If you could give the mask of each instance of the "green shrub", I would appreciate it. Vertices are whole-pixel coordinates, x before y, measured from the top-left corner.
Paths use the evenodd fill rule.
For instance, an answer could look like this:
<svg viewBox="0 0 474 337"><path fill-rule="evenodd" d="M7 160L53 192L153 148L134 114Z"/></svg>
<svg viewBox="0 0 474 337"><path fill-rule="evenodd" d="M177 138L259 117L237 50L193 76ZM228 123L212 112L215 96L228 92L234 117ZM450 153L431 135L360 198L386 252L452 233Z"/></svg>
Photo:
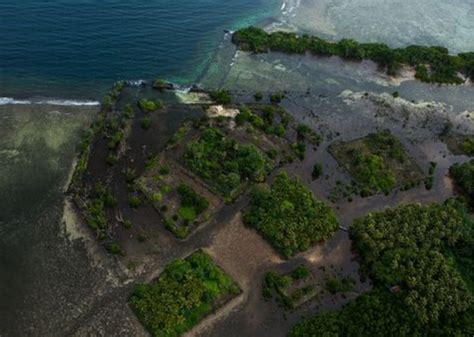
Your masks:
<svg viewBox="0 0 474 337"><path fill-rule="evenodd" d="M147 169L151 169L159 165L159 160L158 156L154 155L149 155L146 160L145 163L145 168Z"/></svg>
<svg viewBox="0 0 474 337"><path fill-rule="evenodd" d="M106 163L110 166L112 166L119 162L119 157L115 155L111 154L109 154L106 159Z"/></svg>
<svg viewBox="0 0 474 337"><path fill-rule="evenodd" d="M287 309L293 309L298 305L303 303L298 303L302 298L311 293L313 293L309 298L316 296L314 284L308 284L307 282L299 283L296 281L301 281L312 276L310 270L304 265L300 265L287 274L279 275L273 271L266 273L262 289L262 296L267 300L275 295L276 300Z"/></svg>
<svg viewBox="0 0 474 337"><path fill-rule="evenodd" d="M143 130L147 130L151 127L152 121L150 117L149 116L145 116L145 117L141 119L140 124L140 125Z"/></svg>
<svg viewBox="0 0 474 337"><path fill-rule="evenodd" d="M320 163L316 163L313 167L312 176L313 180L318 179L322 174L322 165Z"/></svg>
<svg viewBox="0 0 474 337"><path fill-rule="evenodd" d="M469 156L474 156L474 137L470 136L471 137L466 137L466 138L462 143L461 147L461 151L465 154Z"/></svg>
<svg viewBox="0 0 474 337"><path fill-rule="evenodd" d="M155 100L155 101L142 98L138 103L138 105L142 111L147 112L156 111L154 110L162 109L164 106L163 102L159 100Z"/></svg>
<svg viewBox="0 0 474 337"><path fill-rule="evenodd" d="M309 276L310 276L310 270L304 265L300 265L294 269L291 273L292 278L296 280L303 279Z"/></svg>
<svg viewBox="0 0 474 337"><path fill-rule="evenodd" d="M128 184L132 183L135 179L136 177L136 173L135 169L128 167L124 172L125 180Z"/></svg>
<svg viewBox="0 0 474 337"><path fill-rule="evenodd" d="M270 101L273 103L280 103L285 97L285 95L281 92L275 92L270 95Z"/></svg>
<svg viewBox="0 0 474 337"><path fill-rule="evenodd" d="M196 212L194 208L192 207L180 207L178 211L179 216L184 220L187 221L194 221L196 218Z"/></svg>
<svg viewBox="0 0 474 337"><path fill-rule="evenodd" d="M129 104L125 105L125 106L122 114L123 118L128 119L132 119L134 116L134 112L133 108L131 104Z"/></svg>
<svg viewBox="0 0 474 337"><path fill-rule="evenodd" d="M94 186L94 188L85 204L85 217L86 221L91 228L95 230L101 239L105 236L105 232L107 228L108 221L106 211L107 207L108 208L116 207L117 201L110 191L106 186L101 183L99 183Z"/></svg>
<svg viewBox="0 0 474 337"><path fill-rule="evenodd" d="M190 187L182 183L178 188L178 193L181 199L181 205L186 208L191 208L193 211L193 213L198 215L204 212L209 206L209 202L203 197L198 194ZM189 220L194 220L193 218Z"/></svg>
<svg viewBox="0 0 474 337"><path fill-rule="evenodd" d="M110 138L108 145L109 149L115 149L120 143L123 139L124 137L124 133L121 131L116 131Z"/></svg>
<svg viewBox="0 0 474 337"><path fill-rule="evenodd" d="M156 79L153 83L152 87L155 89L162 91L168 87L168 83L165 81L161 79Z"/></svg>
<svg viewBox="0 0 474 337"><path fill-rule="evenodd" d="M129 206L132 208L137 208L141 206L143 202L142 203L142 199L139 196L134 194L129 197Z"/></svg>
<svg viewBox="0 0 474 337"><path fill-rule="evenodd" d="M274 128L273 133L279 137L283 137L286 133L286 129L285 128L282 124L279 124Z"/></svg>
<svg viewBox="0 0 474 337"><path fill-rule="evenodd" d="M425 180L425 187L427 190L431 190L433 188L434 182L434 176L428 176Z"/></svg>
<svg viewBox="0 0 474 337"><path fill-rule="evenodd" d="M147 234L143 232L139 232L137 236L137 240L140 242L144 242L148 240L148 238Z"/></svg>
<svg viewBox="0 0 474 337"><path fill-rule="evenodd" d="M133 224L131 220L127 219L123 219L125 220L122 223L123 227L127 229L128 229L132 228Z"/></svg>
<svg viewBox="0 0 474 337"><path fill-rule="evenodd" d="M300 160L304 160L305 156L306 149L306 145L304 141L298 141L292 145L292 147L296 155Z"/></svg>
<svg viewBox="0 0 474 337"><path fill-rule="evenodd" d="M355 283L353 279L348 277L341 278L337 277L332 277L327 279L326 278L325 285L326 289L332 294L334 294L342 292L348 292L353 290L354 284Z"/></svg>
<svg viewBox="0 0 474 337"><path fill-rule="evenodd" d="M156 192L151 195L151 201L155 203L157 202L161 202L163 197L161 193L157 192Z"/></svg>
<svg viewBox="0 0 474 337"><path fill-rule="evenodd" d="M455 164L449 168L449 172L455 183L461 190L468 199L468 200L471 205L474 205L474 159L470 161L463 164Z"/></svg>
<svg viewBox="0 0 474 337"><path fill-rule="evenodd" d="M170 172L170 168L167 166L161 166L159 170L159 174L163 176L168 175Z"/></svg>
<svg viewBox="0 0 474 337"><path fill-rule="evenodd" d="M107 251L112 254L119 255L125 255L125 253L119 243L115 242L113 242L106 245L106 247Z"/></svg>
<svg viewBox="0 0 474 337"><path fill-rule="evenodd" d="M216 103L226 105L231 103L232 99L232 98L229 91L227 90L220 90L216 91L211 91L209 94L212 100L214 100Z"/></svg>

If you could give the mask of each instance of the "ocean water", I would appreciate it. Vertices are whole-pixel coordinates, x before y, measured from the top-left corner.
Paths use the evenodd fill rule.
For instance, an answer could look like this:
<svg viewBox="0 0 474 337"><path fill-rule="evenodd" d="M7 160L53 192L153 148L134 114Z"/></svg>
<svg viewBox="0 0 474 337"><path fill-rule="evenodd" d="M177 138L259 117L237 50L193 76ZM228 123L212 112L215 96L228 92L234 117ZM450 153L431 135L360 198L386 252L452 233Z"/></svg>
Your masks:
<svg viewBox="0 0 474 337"><path fill-rule="evenodd" d="M98 99L114 81L125 79L149 79L160 77L183 83L194 82L207 67L214 51L222 39L224 29L233 29L253 23L270 16L279 9L279 0L128 0L0 0L0 97L30 98L36 96Z"/></svg>
<svg viewBox="0 0 474 337"><path fill-rule="evenodd" d="M256 23L280 10L279 0L128 0L0 0L0 337L84 335L76 331L83 324L86 329L89 312L95 314L98 298L112 288L115 281L109 274L114 266L102 266L80 240L73 240L76 228L66 228L63 216L70 214L63 209L64 192L78 144L98 109L97 102L116 80L152 79L158 76L181 84L195 82L208 67L210 61L224 38L224 30ZM112 320L120 323L128 336L141 336L131 331L137 326L127 321L127 315ZM115 316L121 314L122 304L112 308Z"/></svg>

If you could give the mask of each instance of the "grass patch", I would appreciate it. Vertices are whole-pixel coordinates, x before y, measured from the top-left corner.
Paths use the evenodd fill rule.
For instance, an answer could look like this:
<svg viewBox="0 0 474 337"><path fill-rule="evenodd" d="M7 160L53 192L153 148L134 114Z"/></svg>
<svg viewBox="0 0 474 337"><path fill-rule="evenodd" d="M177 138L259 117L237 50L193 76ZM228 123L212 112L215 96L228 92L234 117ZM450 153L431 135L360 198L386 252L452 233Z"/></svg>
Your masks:
<svg viewBox="0 0 474 337"><path fill-rule="evenodd" d="M194 221L196 218L196 213L193 207L180 207L178 211L179 216L185 221Z"/></svg>

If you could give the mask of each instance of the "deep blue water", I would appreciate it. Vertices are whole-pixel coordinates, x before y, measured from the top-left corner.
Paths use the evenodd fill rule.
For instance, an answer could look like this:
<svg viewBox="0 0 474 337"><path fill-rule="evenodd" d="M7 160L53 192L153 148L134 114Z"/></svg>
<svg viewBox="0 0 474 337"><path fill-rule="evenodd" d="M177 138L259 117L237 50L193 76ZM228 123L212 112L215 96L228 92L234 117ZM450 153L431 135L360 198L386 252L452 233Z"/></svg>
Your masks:
<svg viewBox="0 0 474 337"><path fill-rule="evenodd" d="M194 82L207 65L213 52L221 40L225 28L234 28L258 21L271 15L272 11L278 9L277 0L119 0L0 0L0 96L27 97L38 96L78 98L98 98L114 81L122 79L148 79L160 77L183 83Z"/></svg>

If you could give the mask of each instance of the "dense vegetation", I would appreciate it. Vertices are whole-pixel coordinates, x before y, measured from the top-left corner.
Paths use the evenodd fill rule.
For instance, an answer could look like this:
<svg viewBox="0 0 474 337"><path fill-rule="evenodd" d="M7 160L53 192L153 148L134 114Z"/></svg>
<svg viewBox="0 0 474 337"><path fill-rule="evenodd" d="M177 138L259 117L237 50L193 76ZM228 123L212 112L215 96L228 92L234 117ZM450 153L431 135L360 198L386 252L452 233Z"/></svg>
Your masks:
<svg viewBox="0 0 474 337"><path fill-rule="evenodd" d="M354 181L350 188L350 193L358 193L364 197L379 193L389 194L397 185L404 189L408 189L419 184L422 180L423 176L420 170L410 159L407 155L400 141L393 136L388 130L376 133L372 133L361 139L345 143L340 143L331 145L330 150L331 154L335 157L340 165L348 170Z"/></svg>
<svg viewBox="0 0 474 337"><path fill-rule="evenodd" d="M473 249L473 223L468 218L462 204L454 200L448 200L445 204L419 205L407 205L381 212L373 212L363 218L356 220L351 232L354 240L354 247L360 256L362 272L371 276L375 284L375 290L355 300L339 311L325 313L295 326L289 336L369 336L460 336L469 335L474 332L474 316L472 291L473 271L472 255Z"/></svg>
<svg viewBox="0 0 474 337"><path fill-rule="evenodd" d="M355 248L360 254L362 266L374 279L377 283L385 285L400 285L406 306L416 315L418 320L424 323L436 322L442 317L464 311L470 304L470 297L466 290L465 283L458 272L446 256L446 249L454 247L460 238L467 234L471 224L461 206L455 200L450 200L442 205L435 204L428 206L412 205L402 206L396 209L388 209L384 212L374 212L363 218L355 221L352 232L355 242Z"/></svg>
<svg viewBox="0 0 474 337"><path fill-rule="evenodd" d="M259 53L270 50L294 54L301 54L309 52L315 55L327 56L336 55L346 59L355 60L372 60L385 69L389 74L394 75L401 65L409 65L416 68L416 77L422 81L428 82L460 84L464 81L456 74L460 72L474 80L474 53L464 53L456 56L450 55L446 48L437 46L430 47L414 45L403 48L393 49L382 43L362 43L349 39L344 39L337 42L330 42L314 36L303 35L298 37L295 33L281 32L267 33L262 29L254 27L248 27L237 31L233 35L232 40L239 48Z"/></svg>
<svg viewBox="0 0 474 337"><path fill-rule="evenodd" d="M387 194L394 188L396 180L393 172L380 155L370 154L372 155L365 155L359 152L355 152L353 162L354 170L353 170L355 179L362 184L364 188L361 193L364 196L370 195L373 192L377 193L380 192Z"/></svg>
<svg viewBox="0 0 474 337"><path fill-rule="evenodd" d="M275 297L277 302L287 309L292 309L300 305L310 299L314 297L317 293L312 273L305 265L300 265L290 272L284 275L280 275L272 271L266 273L262 290L262 294L265 299L269 299Z"/></svg>
<svg viewBox="0 0 474 337"><path fill-rule="evenodd" d="M323 240L330 236L337 228L338 222L332 209L320 201L315 201L311 192L297 179L290 179L286 172L281 172L275 179L271 186L256 186L252 192L249 210L244 215L245 224L257 229L286 259L299 252L306 250L315 242Z"/></svg>
<svg viewBox="0 0 474 337"><path fill-rule="evenodd" d="M261 182L263 181L270 168L269 158L252 144L240 144L235 140L226 136L222 131L216 128L208 127L201 134L198 140L192 141L187 144L185 154L185 159L186 165L200 176L215 190L223 196L227 200L231 200L238 195L240 186L246 181Z"/></svg>
<svg viewBox="0 0 474 337"><path fill-rule="evenodd" d="M474 206L474 159L470 161L463 164L455 164L450 168L449 172L455 183L461 190L463 194L467 197L471 206Z"/></svg>
<svg viewBox="0 0 474 337"><path fill-rule="evenodd" d="M423 330L420 330L414 317L403 308L403 303L397 298L386 290L382 289L378 289L367 294L361 296L344 307L341 311L325 312L307 320L304 320L293 327L288 336L291 337L306 337L319 336L332 337L355 336L359 337L372 336L397 337L406 336L406 337L423 336Z"/></svg>
<svg viewBox="0 0 474 337"><path fill-rule="evenodd" d="M137 284L130 298L130 305L139 319L153 336L168 337L178 336L190 329L216 308L216 305L222 305L222 300L229 299L240 292L238 287L213 261L207 254L200 250L185 259L178 259L167 266L157 281L150 284Z"/></svg>

